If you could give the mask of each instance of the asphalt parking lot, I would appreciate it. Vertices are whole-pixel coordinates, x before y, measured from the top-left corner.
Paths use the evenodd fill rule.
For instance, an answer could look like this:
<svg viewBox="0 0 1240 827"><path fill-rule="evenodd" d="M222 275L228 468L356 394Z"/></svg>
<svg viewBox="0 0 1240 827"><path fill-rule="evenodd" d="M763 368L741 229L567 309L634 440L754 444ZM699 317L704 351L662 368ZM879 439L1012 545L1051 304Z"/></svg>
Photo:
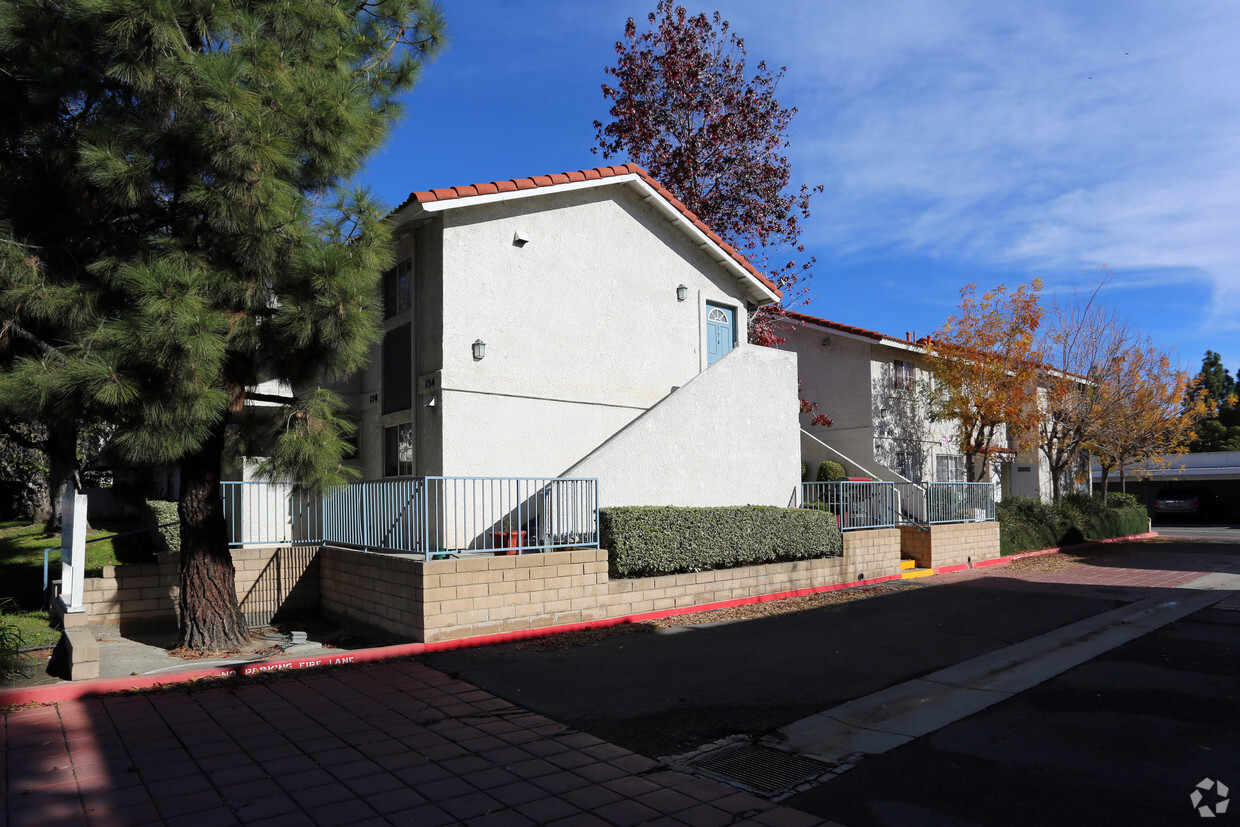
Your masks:
<svg viewBox="0 0 1240 827"><path fill-rule="evenodd" d="M830 608L757 620L704 626L683 626L659 633L635 633L568 650L528 650L518 643L441 653L421 658L427 664L550 717L650 757L678 754L734 733L757 736L821 710L1121 605L1124 599L1024 590L1000 576L947 587L928 587Z"/></svg>
<svg viewBox="0 0 1240 827"><path fill-rule="evenodd" d="M986 824L1025 825L1070 824L1162 825L1204 823L1189 798L1203 778L1221 782L1240 793L1240 610L1207 609L1115 650L1012 699L885 754L866 757L851 771L783 803L851 825ZM1219 803L1212 789L1202 795L1202 806ZM1220 814L1236 819L1240 812Z"/></svg>
<svg viewBox="0 0 1240 827"><path fill-rule="evenodd" d="M1177 588L1206 572L1240 571L1240 546L1214 540L1134 544L1131 552L1048 576L1022 576L999 569L937 579L937 585L801 614L609 638L573 649L547 651L515 644L443 653L423 658L432 666L553 718L651 757L678 755L725 736L761 737L797 719L964 660L992 653L1081 619L1147 599L1165 605L1202 592ZM852 769L782 803L846 825L1035 824L1162 824L1202 822L1189 798L1198 783L1210 778L1240 791L1240 598L1224 590L1209 607L1124 644L1004 701L883 754L862 755ZM1204 806L1218 805L1212 789L1201 794Z"/></svg>

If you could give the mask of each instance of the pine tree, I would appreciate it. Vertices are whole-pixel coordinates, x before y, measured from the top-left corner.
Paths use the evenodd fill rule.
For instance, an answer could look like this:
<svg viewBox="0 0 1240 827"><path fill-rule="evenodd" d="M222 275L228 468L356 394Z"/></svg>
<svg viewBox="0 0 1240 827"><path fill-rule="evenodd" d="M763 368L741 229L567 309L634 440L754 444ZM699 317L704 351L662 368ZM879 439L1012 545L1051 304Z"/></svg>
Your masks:
<svg viewBox="0 0 1240 827"><path fill-rule="evenodd" d="M220 493L221 462L231 453L268 455L266 470L318 489L341 482L348 424L341 401L321 385L360 367L376 334L375 281L392 256L382 208L366 194L346 186L400 115L399 96L415 83L420 68L442 42L439 10L427 0L377 0L344 6L314 2L71 0L57 4L18 0L0 10L0 105L8 116L0 127L0 222L8 224L6 267L0 296L6 364L0 379L0 401L37 417L61 410L75 420L103 418L115 426L114 447L132 460L181 464L181 646L201 650L234 648L247 640L238 606ZM279 402L277 417L253 417L247 402ZM255 388L272 379L297 394L259 394Z"/></svg>
<svg viewBox="0 0 1240 827"><path fill-rule="evenodd" d="M1203 358L1201 370L1186 396L1186 407L1201 406L1207 411L1197 426L1195 437L1190 446L1191 452L1231 451L1240 450L1240 403L1237 399L1237 382L1224 367L1220 354L1208 349Z"/></svg>

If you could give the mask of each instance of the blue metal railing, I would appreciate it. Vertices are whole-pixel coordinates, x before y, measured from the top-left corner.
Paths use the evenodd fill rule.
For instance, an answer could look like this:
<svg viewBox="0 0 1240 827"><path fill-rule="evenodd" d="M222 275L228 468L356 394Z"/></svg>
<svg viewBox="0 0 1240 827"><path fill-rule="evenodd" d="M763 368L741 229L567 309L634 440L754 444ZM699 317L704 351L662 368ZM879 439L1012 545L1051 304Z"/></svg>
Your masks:
<svg viewBox="0 0 1240 827"><path fill-rule="evenodd" d="M516 553L572 547L598 547L598 480L591 478L445 477L402 477L353 483L319 498L306 494L287 484L260 482L223 482L224 508L231 545L328 542L382 552L422 554L425 559L465 553Z"/></svg>
<svg viewBox="0 0 1240 827"><path fill-rule="evenodd" d="M993 521L995 517L995 485L989 482L937 482L926 484L927 512L930 524L983 521Z"/></svg>
<svg viewBox="0 0 1240 827"><path fill-rule="evenodd" d="M900 525L922 525L982 521L993 521L995 517L995 486L989 482L937 482L911 483L839 481L801 483L800 495L802 507L824 508L834 514L842 530L894 527Z"/></svg>
<svg viewBox="0 0 1240 827"><path fill-rule="evenodd" d="M843 531L892 527L897 526L897 512L894 501L894 489L892 483L884 482L839 481L835 482L806 482L801 485L801 507L822 508L835 515L838 524Z"/></svg>

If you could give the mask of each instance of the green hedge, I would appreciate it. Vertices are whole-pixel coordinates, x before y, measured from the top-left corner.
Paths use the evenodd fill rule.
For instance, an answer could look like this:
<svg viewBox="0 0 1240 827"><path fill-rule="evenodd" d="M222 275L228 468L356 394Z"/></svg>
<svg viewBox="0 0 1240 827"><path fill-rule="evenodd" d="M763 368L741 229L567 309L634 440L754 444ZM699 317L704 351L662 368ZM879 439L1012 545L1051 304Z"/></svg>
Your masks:
<svg viewBox="0 0 1240 827"><path fill-rule="evenodd" d="M600 542L608 551L611 577L642 577L737 567L752 564L840 556L843 548L842 535L833 516L822 511L761 506L711 507L638 506L600 509Z"/></svg>
<svg viewBox="0 0 1240 827"><path fill-rule="evenodd" d="M141 521L144 526L162 526L150 532L153 545L157 553L175 552L179 554L180 548L179 521L178 506L176 502L160 500L146 500L141 510Z"/></svg>
<svg viewBox="0 0 1240 827"><path fill-rule="evenodd" d="M1100 499L1081 494L1068 494L1057 507L1029 497L1008 497L997 505L997 517L1000 524L1001 553L1005 556L1031 550L1074 545L1082 542L1141 534L1149 530L1146 510L1130 497L1118 498L1112 493L1104 507Z"/></svg>

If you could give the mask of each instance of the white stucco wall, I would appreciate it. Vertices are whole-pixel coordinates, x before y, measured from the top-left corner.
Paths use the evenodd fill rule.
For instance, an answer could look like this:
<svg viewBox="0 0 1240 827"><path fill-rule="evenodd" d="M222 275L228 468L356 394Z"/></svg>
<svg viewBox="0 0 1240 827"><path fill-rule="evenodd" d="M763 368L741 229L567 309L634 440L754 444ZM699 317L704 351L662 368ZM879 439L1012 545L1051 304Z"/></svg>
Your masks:
<svg viewBox="0 0 1240 827"><path fill-rule="evenodd" d="M870 375L875 423L875 440L874 451L876 460L890 468L898 470L898 453L904 451L914 455L914 462L921 465L920 472L911 475L921 481L937 480L937 458L940 454L959 456L956 420L932 421L925 395L925 384L931 380L924 356L916 351L877 343L871 347ZM913 365L912 388L896 389L894 364L897 359Z"/></svg>
<svg viewBox="0 0 1240 827"><path fill-rule="evenodd" d="M762 505L788 506L800 481L800 432L798 421L796 354L747 345L732 352L628 426L580 462L565 471L566 476L598 477L600 505L679 505L683 506Z"/></svg>
<svg viewBox="0 0 1240 827"><path fill-rule="evenodd" d="M813 414L800 415L801 426L818 440L828 444L861 466L873 466L873 426L870 383L870 343L845 336L835 335L816 329L799 326L783 333L786 340L781 349L797 353L802 398L819 405L819 412L831 418L834 424L829 428L811 425ZM812 480L822 459L839 459L813 450L813 443L807 443L807 451L803 458L809 467L809 475ZM857 473L858 468L848 468L849 473Z"/></svg>
<svg viewBox="0 0 1240 827"><path fill-rule="evenodd" d="M619 429L705 369L705 318L708 300L734 309L738 338L744 340L746 309L741 285L677 229L625 187L606 187L449 210L443 214L443 364L438 379L442 399L435 413L442 425L444 475L554 475L574 464ZM470 347L477 338L486 342L486 358L475 362ZM684 283L689 299L678 302L675 289ZM514 245L516 234L528 241Z"/></svg>

